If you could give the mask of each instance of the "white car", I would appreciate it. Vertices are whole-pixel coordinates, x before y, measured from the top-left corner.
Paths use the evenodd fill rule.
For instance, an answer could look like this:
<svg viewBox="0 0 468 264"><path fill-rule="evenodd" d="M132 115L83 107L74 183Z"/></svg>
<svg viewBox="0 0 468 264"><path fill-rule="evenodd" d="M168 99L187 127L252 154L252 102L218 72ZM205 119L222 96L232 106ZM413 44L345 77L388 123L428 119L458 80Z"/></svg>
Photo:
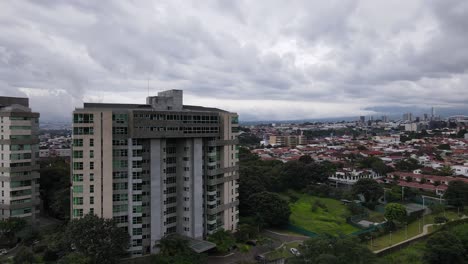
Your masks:
<svg viewBox="0 0 468 264"><path fill-rule="evenodd" d="M291 255L292 254L296 256L300 256L300 252L295 248L290 248Z"/></svg>
<svg viewBox="0 0 468 264"><path fill-rule="evenodd" d="M9 252L5 249L0 249L0 256L3 255L7 254Z"/></svg>

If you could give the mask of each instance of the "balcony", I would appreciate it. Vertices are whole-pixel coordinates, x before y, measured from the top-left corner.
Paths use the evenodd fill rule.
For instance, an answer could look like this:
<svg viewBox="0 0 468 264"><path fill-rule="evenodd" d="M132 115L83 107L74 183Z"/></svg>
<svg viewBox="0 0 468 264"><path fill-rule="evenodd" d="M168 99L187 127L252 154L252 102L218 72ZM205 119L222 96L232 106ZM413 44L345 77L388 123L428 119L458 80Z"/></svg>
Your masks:
<svg viewBox="0 0 468 264"><path fill-rule="evenodd" d="M211 199L213 200L207 200L207 204L210 205L216 205L217 204L217 200L215 199Z"/></svg>
<svg viewBox="0 0 468 264"><path fill-rule="evenodd" d="M216 218L216 217L210 220L210 219L207 220L207 224L210 225L215 225L217 221Z"/></svg>
<svg viewBox="0 0 468 264"><path fill-rule="evenodd" d="M207 191L207 195L209 196L213 196L217 194L215 193L218 191L214 190L212 191Z"/></svg>

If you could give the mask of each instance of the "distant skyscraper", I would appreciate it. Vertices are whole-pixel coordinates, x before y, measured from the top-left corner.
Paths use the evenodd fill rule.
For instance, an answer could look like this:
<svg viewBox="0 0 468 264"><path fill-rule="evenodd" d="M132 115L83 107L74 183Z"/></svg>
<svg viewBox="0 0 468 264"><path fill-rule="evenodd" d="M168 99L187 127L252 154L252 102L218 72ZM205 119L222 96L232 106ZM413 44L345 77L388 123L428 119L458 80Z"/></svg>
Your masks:
<svg viewBox="0 0 468 264"><path fill-rule="evenodd" d="M28 219L34 224L38 222L40 201L39 194L39 166L36 162L39 156L38 139L38 125L39 114L31 111L28 98L4 97L0 97L0 124L1 128L0 133L1 156L0 179L1 183L0 188L1 193L0 214L0 219L5 219L11 217L18 217Z"/></svg>
<svg viewBox="0 0 468 264"><path fill-rule="evenodd" d="M129 251L134 257L156 251L155 244L166 235L175 233L194 239L200 240L220 229L236 231L239 215L238 183L239 173L237 139L239 128L237 114L214 108L188 105L183 105L183 94L181 90L169 90L147 98L147 104L125 104L85 103L83 108L76 109L73 114L72 204L72 218L79 218L90 212L104 218L113 218L119 227L126 228L131 238ZM201 240L197 250L203 251L204 244Z"/></svg>
<svg viewBox="0 0 468 264"><path fill-rule="evenodd" d="M387 121L388 123L388 116L384 115L383 117L382 115L382 121L386 123Z"/></svg>
<svg viewBox="0 0 468 264"><path fill-rule="evenodd" d="M407 113L403 114L403 121L413 121L413 117L412 113Z"/></svg>
<svg viewBox="0 0 468 264"><path fill-rule="evenodd" d="M431 119L434 119L435 117L435 109L433 106L431 109Z"/></svg>
<svg viewBox="0 0 468 264"><path fill-rule="evenodd" d="M360 121L361 123L365 123L366 118L364 117L366 116L360 116Z"/></svg>
<svg viewBox="0 0 468 264"><path fill-rule="evenodd" d="M427 121L428 119L428 114L425 113L424 115L424 119L422 120Z"/></svg>

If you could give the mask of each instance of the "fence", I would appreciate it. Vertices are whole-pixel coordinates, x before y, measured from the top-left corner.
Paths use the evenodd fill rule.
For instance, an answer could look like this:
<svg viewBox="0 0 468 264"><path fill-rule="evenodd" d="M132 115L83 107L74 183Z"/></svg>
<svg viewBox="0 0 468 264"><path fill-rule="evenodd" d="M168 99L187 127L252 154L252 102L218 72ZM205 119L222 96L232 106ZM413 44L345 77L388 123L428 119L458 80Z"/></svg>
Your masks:
<svg viewBox="0 0 468 264"><path fill-rule="evenodd" d="M305 236L312 237L317 237L318 235L318 234L304 229L297 226L296 226L289 224L287 228L287 230L297 233L298 233Z"/></svg>

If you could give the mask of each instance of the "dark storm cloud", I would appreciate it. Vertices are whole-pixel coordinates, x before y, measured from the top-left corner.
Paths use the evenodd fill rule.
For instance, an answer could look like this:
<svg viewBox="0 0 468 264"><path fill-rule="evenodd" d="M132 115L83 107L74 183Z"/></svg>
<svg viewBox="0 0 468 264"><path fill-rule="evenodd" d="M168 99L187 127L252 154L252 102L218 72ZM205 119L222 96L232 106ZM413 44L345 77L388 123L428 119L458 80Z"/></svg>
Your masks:
<svg viewBox="0 0 468 264"><path fill-rule="evenodd" d="M67 118L74 106L80 106L83 101L144 101L149 79L151 91L169 89L184 89L188 103L198 103L228 108L250 119L293 119L364 114L385 107L420 107L429 104L458 107L468 96L468 44L468 6L466 1L376 1L372 0L292 1L275 0L259 2L217 0L201 1L2 1L0 7L0 92L6 95L30 95L34 110L44 112L43 117Z"/></svg>

